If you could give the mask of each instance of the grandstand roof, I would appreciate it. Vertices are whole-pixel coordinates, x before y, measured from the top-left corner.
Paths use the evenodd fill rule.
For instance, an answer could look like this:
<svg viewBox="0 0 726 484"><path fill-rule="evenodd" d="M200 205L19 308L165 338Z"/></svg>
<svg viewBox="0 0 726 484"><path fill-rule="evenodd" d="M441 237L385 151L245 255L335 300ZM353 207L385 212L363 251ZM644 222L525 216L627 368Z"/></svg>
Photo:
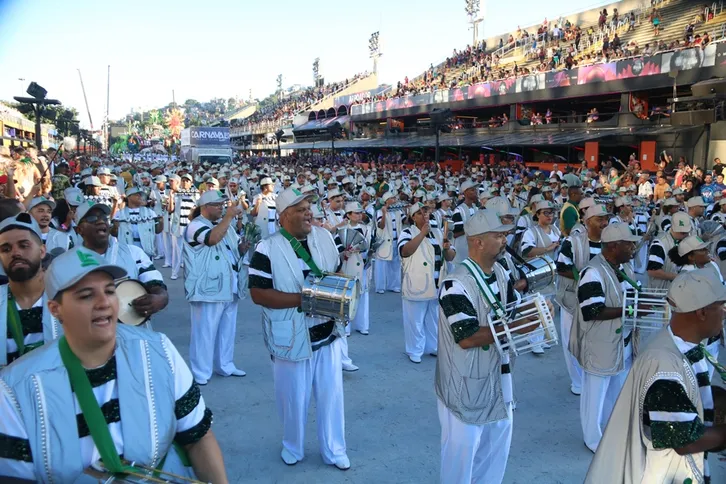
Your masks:
<svg viewBox="0 0 726 484"><path fill-rule="evenodd" d="M440 135L440 147L471 147L531 146L554 145L563 146L581 144L588 141L614 136L652 136L673 133L693 129L693 127L676 127L664 126L654 126L615 128L593 130L539 131L504 132L500 134L487 133L445 134ZM372 139L346 140L335 141L335 149L359 148L364 149L391 148L404 148L435 147L435 136L407 136L395 137L391 136ZM331 149L331 141L310 142L285 144L283 149Z"/></svg>

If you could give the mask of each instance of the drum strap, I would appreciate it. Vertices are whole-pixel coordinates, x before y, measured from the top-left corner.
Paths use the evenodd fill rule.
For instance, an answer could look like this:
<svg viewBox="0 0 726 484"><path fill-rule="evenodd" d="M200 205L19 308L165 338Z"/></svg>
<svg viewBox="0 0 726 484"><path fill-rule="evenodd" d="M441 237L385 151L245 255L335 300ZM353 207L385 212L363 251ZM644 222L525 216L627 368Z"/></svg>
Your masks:
<svg viewBox="0 0 726 484"><path fill-rule="evenodd" d="M314 275L319 277L323 275L322 271L318 268L312 257L308 251L304 248L300 242L287 231L283 228L280 228L280 232L290 243L297 256L305 262L309 267Z"/></svg>
<svg viewBox="0 0 726 484"><path fill-rule="evenodd" d="M8 289L7 314L7 319L11 335L16 344L20 356L24 355L26 351L20 318L14 298Z"/></svg>
<svg viewBox="0 0 726 484"><path fill-rule="evenodd" d="M83 415L88 425L93 441L97 448L104 466L113 474L123 473L137 470L132 466L123 464L113 442L107 423L95 397L88 377L78 358L69 347L66 339L63 335L59 340L58 346L62 361L68 372L71 386L77 397Z"/></svg>
<svg viewBox="0 0 726 484"><path fill-rule="evenodd" d="M629 285L633 287L633 289L637 292L641 292L641 287L635 282L630 278L629 278L625 272L618 268L617 267L616 271Z"/></svg>
<svg viewBox="0 0 726 484"><path fill-rule="evenodd" d="M498 318L505 318L505 313L504 308L501 302L497 296L493 294L488 285L484 279L484 274L481 268L473 261L469 257L461 263L470 273L479 287L480 291L484 296L492 310L497 314Z"/></svg>
<svg viewBox="0 0 726 484"><path fill-rule="evenodd" d="M715 369L719 374L722 380L722 382L726 383L726 367L719 363L717 359L707 351L706 346L702 343L699 345L704 355L707 360Z"/></svg>

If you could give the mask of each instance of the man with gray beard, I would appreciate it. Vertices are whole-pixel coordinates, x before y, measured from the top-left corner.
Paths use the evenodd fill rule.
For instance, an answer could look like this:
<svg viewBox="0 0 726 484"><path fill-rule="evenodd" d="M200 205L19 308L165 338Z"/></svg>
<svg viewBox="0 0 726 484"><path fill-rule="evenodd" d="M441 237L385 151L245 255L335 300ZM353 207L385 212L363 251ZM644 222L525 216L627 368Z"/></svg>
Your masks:
<svg viewBox="0 0 726 484"><path fill-rule="evenodd" d="M0 262L9 280L8 285L0 285L0 335L6 335L6 341L0 345L0 369L32 350L61 336L62 328L58 320L51 315L46 303L44 278L41 269L41 262L46 253L46 249L42 241L40 228L35 220L27 213L21 213L6 219L0 224Z"/></svg>

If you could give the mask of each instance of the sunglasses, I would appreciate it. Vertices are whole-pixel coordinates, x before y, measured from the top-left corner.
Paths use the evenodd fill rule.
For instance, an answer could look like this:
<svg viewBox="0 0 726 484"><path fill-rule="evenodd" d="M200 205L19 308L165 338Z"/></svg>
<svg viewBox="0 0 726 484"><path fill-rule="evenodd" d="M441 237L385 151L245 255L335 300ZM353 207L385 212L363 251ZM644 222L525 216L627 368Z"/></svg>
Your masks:
<svg viewBox="0 0 726 484"><path fill-rule="evenodd" d="M108 215L103 214L101 215L91 215L83 218L81 222L85 222L91 224L93 224L99 222L106 222L110 221Z"/></svg>
<svg viewBox="0 0 726 484"><path fill-rule="evenodd" d="M540 213L545 216L552 216L554 215L554 211L550 210L544 210L540 212Z"/></svg>

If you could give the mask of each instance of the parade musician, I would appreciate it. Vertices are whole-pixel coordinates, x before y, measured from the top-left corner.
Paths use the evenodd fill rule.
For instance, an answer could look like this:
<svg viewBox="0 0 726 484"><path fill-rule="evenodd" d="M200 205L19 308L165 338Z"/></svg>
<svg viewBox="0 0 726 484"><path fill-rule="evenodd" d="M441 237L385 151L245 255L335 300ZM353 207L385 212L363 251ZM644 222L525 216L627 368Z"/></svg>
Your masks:
<svg viewBox="0 0 726 484"><path fill-rule="evenodd" d="M221 450L211 429L212 415L180 354L165 335L141 328L117 324L119 303L115 290L115 280L127 275L123 268L109 264L99 255L82 248L74 248L56 258L45 275L45 290L50 312L63 324L65 336L29 354L0 371L0 475L42 482L74 482L101 459L105 468L113 472L136 471L126 467L131 462L205 481L223 484L227 482Z"/></svg>
<svg viewBox="0 0 726 484"><path fill-rule="evenodd" d="M281 230L264 239L256 246L249 268L249 287L252 300L263 308L263 323L265 344L272 357L276 399L283 426L282 461L292 466L304 458L305 427L310 397L315 394L320 450L324 462L344 470L351 466L347 456L344 431L344 408L340 338L346 337L343 325L335 321L306 314L301 311L302 287L309 273L335 272L340 263L339 252L330 231L311 225L312 215L310 201L314 196L289 187L278 195L276 204L280 219Z"/></svg>

